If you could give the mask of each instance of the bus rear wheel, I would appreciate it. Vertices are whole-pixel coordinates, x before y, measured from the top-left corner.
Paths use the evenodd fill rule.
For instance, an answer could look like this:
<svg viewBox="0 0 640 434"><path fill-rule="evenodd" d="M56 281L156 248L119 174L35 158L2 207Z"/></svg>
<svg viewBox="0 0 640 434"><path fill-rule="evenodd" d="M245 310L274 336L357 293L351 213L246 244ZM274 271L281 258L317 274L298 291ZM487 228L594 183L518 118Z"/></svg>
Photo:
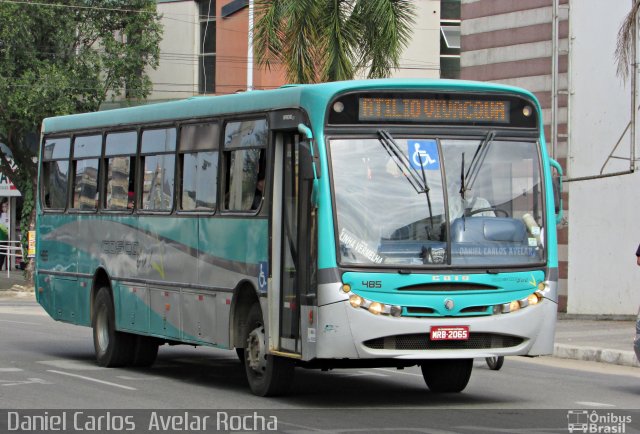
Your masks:
<svg viewBox="0 0 640 434"><path fill-rule="evenodd" d="M435 393L458 393L465 389L469 381L473 366L473 359L444 359L440 360L426 360L422 361L421 368L424 379L429 389Z"/></svg>
<svg viewBox="0 0 640 434"><path fill-rule="evenodd" d="M94 311L92 322L94 346L98 365L105 367L119 367L128 365L132 363L135 355L135 336L130 334L116 331L115 326L115 310L111 294L108 288L104 287L98 291L94 304Z"/></svg>
<svg viewBox="0 0 640 434"><path fill-rule="evenodd" d="M138 335L139 336L135 336L135 345L134 354L131 365L135 367L149 367L153 365L157 357L159 346L159 342L157 339L150 337Z"/></svg>
<svg viewBox="0 0 640 434"><path fill-rule="evenodd" d="M294 364L292 360L267 354L267 343L263 318L259 304L255 303L251 308L247 320L247 332L245 338L246 346L244 350L244 367L251 391L257 396L276 396L285 394L291 386L294 372Z"/></svg>

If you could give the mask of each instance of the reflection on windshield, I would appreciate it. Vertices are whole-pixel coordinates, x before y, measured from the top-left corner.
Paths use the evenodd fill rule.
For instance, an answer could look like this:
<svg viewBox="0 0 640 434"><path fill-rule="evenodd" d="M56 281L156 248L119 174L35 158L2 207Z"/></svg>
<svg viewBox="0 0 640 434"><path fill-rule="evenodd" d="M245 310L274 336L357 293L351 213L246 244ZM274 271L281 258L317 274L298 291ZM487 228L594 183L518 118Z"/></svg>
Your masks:
<svg viewBox="0 0 640 434"><path fill-rule="evenodd" d="M475 168L473 185L468 185L463 198L461 191L463 155L472 156L483 138L472 140L439 140L435 138L393 138L400 156L388 151L390 146L376 139L343 139L330 141L341 263L348 265L445 265L494 266L539 263L544 257L544 231L539 157L536 142L519 142L494 139ZM412 176L418 173L422 179L420 185L429 187L429 201L425 200L425 192L416 190Z"/></svg>

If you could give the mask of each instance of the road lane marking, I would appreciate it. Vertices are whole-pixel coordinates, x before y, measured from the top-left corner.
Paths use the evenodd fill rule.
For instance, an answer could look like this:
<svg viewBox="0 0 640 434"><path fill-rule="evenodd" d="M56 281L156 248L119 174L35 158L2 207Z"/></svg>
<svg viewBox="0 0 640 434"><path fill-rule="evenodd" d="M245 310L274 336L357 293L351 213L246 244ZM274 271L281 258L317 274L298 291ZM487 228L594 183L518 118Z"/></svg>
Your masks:
<svg viewBox="0 0 640 434"><path fill-rule="evenodd" d="M57 374L69 376L86 380L94 382L111 386L133 391L138 390L135 388L118 384L97 379L90 377L54 370L47 370L47 372L55 373Z"/></svg>
<svg viewBox="0 0 640 434"><path fill-rule="evenodd" d="M575 403L581 406L600 407L614 407L616 406L612 404L593 402L584 401L580 401Z"/></svg>
<svg viewBox="0 0 640 434"><path fill-rule="evenodd" d="M38 363L65 370L107 370L109 369L95 365L93 362L85 361L68 360L62 359L60 360L37 361Z"/></svg>
<svg viewBox="0 0 640 434"><path fill-rule="evenodd" d="M20 372L24 370L19 368L14 368L12 367L10 368L0 368L0 373L9 372Z"/></svg>
<svg viewBox="0 0 640 434"><path fill-rule="evenodd" d="M40 384L53 384L53 383L37 378L29 378L25 381L14 381L0 380L0 386L14 386L19 385Z"/></svg>

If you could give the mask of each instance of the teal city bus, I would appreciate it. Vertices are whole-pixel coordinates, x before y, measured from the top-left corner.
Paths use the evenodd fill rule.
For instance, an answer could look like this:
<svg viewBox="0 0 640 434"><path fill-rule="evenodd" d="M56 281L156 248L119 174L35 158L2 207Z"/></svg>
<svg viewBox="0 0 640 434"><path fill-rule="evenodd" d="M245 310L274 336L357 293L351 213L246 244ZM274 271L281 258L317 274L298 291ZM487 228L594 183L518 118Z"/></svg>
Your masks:
<svg viewBox="0 0 640 434"><path fill-rule="evenodd" d="M253 393L263 396L286 393L296 367L318 369L420 366L426 384L432 392L461 392L468 383L474 358L552 353L557 307L558 262L555 224L561 218L559 165L547 156L540 105L532 94L519 88L473 82L438 80L368 80L289 86L271 90L185 100L47 119L43 122L37 213L36 287L38 301L55 320L92 327L97 363L102 366L151 366L161 345L182 343L237 350Z"/></svg>

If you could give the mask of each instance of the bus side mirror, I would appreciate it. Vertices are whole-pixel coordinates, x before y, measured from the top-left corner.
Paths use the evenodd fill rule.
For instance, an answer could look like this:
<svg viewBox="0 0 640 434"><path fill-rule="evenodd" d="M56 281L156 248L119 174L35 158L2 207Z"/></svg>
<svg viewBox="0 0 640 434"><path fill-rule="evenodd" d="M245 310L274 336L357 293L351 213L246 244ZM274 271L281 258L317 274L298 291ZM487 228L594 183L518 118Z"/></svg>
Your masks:
<svg viewBox="0 0 640 434"><path fill-rule="evenodd" d="M298 126L298 131L305 137L306 141L300 144L300 167L302 171L303 179L312 179L315 181L320 178L320 168L318 156L314 151L313 144L313 134L309 127L301 123Z"/></svg>
<svg viewBox="0 0 640 434"><path fill-rule="evenodd" d="M563 216L562 186L562 179L563 173L562 168L558 162L550 158L550 165L555 171L552 176L552 182L553 194L554 198L556 223L557 225L561 223Z"/></svg>
<svg viewBox="0 0 640 434"><path fill-rule="evenodd" d="M307 180L311 180L315 179L314 174L314 162L309 143L307 142L300 142L299 166L300 174L301 178Z"/></svg>

